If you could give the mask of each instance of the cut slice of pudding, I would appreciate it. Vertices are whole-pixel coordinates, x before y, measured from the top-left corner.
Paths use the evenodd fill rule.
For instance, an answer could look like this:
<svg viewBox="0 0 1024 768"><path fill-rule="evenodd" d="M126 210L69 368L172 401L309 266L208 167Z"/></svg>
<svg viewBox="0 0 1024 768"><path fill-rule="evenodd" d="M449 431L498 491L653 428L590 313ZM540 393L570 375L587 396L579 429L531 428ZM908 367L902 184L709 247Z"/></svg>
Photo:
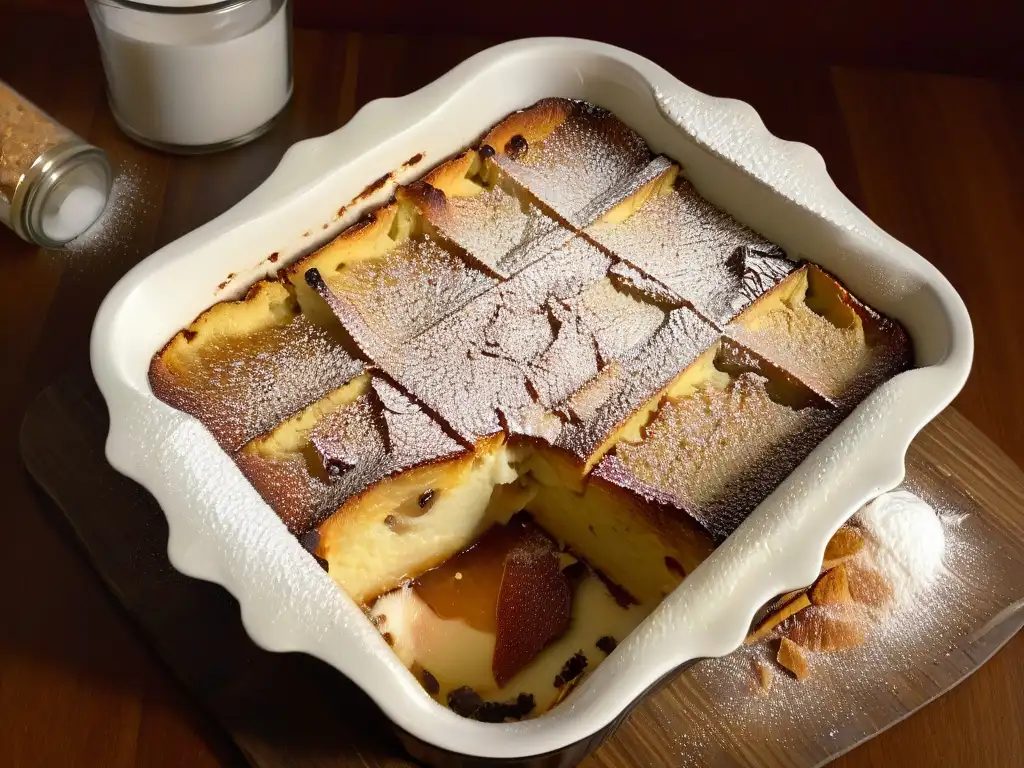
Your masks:
<svg viewBox="0 0 1024 768"><path fill-rule="evenodd" d="M615 594L626 603L636 602L652 608L669 593L711 553L714 545L705 531L670 505L646 499L598 475L584 476L584 464L573 454L564 450L539 445L524 463L536 485L535 493L525 507L536 523L570 552L586 561L620 589Z"/></svg>
<svg viewBox="0 0 1024 768"><path fill-rule="evenodd" d="M541 714L559 701L624 638L655 606L624 602L616 589L583 562L559 551L552 541L527 518L518 515L508 525L491 527L479 543L403 588L380 597L370 614L385 639L432 696L464 716L496 723Z"/></svg>
<svg viewBox="0 0 1024 768"><path fill-rule="evenodd" d="M319 541L314 554L327 561L329 575L358 603L369 604L379 595L435 567L474 543L492 524L505 522L524 507L534 490L529 483L518 483L517 453L500 434L480 442L473 450L406 470L375 483L343 504L319 529Z"/></svg>
<svg viewBox="0 0 1024 768"><path fill-rule="evenodd" d="M342 504L392 474L466 453L464 448L418 406L380 377L366 372L279 425L268 434L247 443L235 458L241 470L294 534L302 534L319 524Z"/></svg>
<svg viewBox="0 0 1024 768"><path fill-rule="evenodd" d="M273 280L257 281L243 300L217 303L176 335L150 362L149 379L155 395L163 401L198 418L226 451L231 452L360 374L365 366L346 351L347 338L336 318L324 314L322 324L303 315L289 285Z"/></svg>
<svg viewBox="0 0 1024 768"><path fill-rule="evenodd" d="M913 354L911 341L902 326L872 310L854 297L824 270L811 263L802 267L761 300L743 312L727 330L727 334L798 378L820 394L850 409L882 382L911 366Z"/></svg>
<svg viewBox="0 0 1024 768"><path fill-rule="evenodd" d="M616 183L640 171L650 159L651 154L644 140L608 111L587 103L565 99L543 99L530 108L512 114L492 129L482 140L481 151L508 176L548 206L560 217L576 228L590 222L581 216L592 203Z"/></svg>
<svg viewBox="0 0 1024 768"><path fill-rule="evenodd" d="M423 180L398 190L398 199L412 204L434 230L462 248L467 254L496 276L507 278L564 244L573 234L545 212L542 205L528 192L512 183L495 165L485 162L480 153L470 150L444 163L426 176Z"/></svg>
<svg viewBox="0 0 1024 768"><path fill-rule="evenodd" d="M670 389L651 420L642 428L640 441L621 440L593 473L615 484L635 489L640 495L673 503L688 512L719 540L726 537L748 516L839 422L842 412L798 380L729 340L723 340L716 351L713 366L702 365L699 376L686 381L686 391Z"/></svg>
<svg viewBox="0 0 1024 768"><path fill-rule="evenodd" d="M591 238L623 261L669 289L673 295L690 304L708 320L721 327L797 268L799 264L786 258L781 249L704 199L679 172L679 166L659 156L633 178L626 179L595 203L588 215L597 218L583 230Z"/></svg>

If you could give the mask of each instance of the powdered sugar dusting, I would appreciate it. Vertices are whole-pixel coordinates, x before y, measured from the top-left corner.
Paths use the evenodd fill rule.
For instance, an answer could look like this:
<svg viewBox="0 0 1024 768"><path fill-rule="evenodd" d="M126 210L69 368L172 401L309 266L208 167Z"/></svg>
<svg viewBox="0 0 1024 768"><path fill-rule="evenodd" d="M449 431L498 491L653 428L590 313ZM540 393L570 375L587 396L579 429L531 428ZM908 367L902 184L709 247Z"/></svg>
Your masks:
<svg viewBox="0 0 1024 768"><path fill-rule="evenodd" d="M563 244L572 236L572 232L563 228L527 199L522 199L498 185L473 197L448 197L440 209L430 206L426 216L444 235L463 248L472 257L478 260L503 277L509 277Z"/></svg>
<svg viewBox="0 0 1024 768"><path fill-rule="evenodd" d="M965 519L965 499L942 502L938 514L904 489L882 497L882 503L894 516L911 504L909 528L931 528L927 571L934 567L939 534L945 542L941 567L906 600L893 599L889 605L861 608L865 643L836 653L809 653L810 677L798 682L777 663L778 639L741 647L729 656L700 662L672 683L670 690L651 697L634 717L644 718L651 747L638 760L650 754L670 754L673 764L692 766L717 765L736 758L736 740L751 745L774 745L764 758L769 765L815 765L823 762L946 690L979 663L970 639L972 630L982 625L1019 593L1020 582L1008 589L1006 579L1014 565L1001 559L982 520ZM853 569L874 568L878 561L877 540L869 537L867 546L855 559ZM935 474L916 473L915 484L922 479L934 504ZM771 683L769 691L761 689L757 668L767 668Z"/></svg>
<svg viewBox="0 0 1024 768"><path fill-rule="evenodd" d="M288 322L263 329L244 337L217 335L207 341L197 354L190 354L187 345L181 361L172 355L155 363L152 371L155 391L161 398L198 418L217 438L226 450L234 451L333 389L339 387L362 371L365 364L352 358L329 332L299 314Z"/></svg>
<svg viewBox="0 0 1024 768"><path fill-rule="evenodd" d="M66 263L71 266L81 264L81 268L96 264L96 260L102 261L106 255L136 241L133 232L139 221L145 220L150 211L154 197L149 190L149 181L138 166L129 165L119 168L114 178L105 209L99 217L85 232L52 253L73 256L88 256L88 260L71 259Z"/></svg>
<svg viewBox="0 0 1024 768"><path fill-rule="evenodd" d="M511 416L540 399L549 400L596 374L598 362L594 342L571 305L588 285L604 278L611 260L578 238L470 303L462 311L405 344L387 346L370 337L364 347L366 353L445 420L469 442L502 429L499 412Z"/></svg>
<svg viewBox="0 0 1024 768"><path fill-rule="evenodd" d="M586 459L613 431L699 356L717 337L716 330L687 307L671 311L666 321L646 342L632 348L573 393L559 408L571 417L557 443Z"/></svg>
<svg viewBox="0 0 1024 768"><path fill-rule="evenodd" d="M646 429L642 443L621 443L616 447L617 460L642 482L673 498L677 506L686 510L719 539L727 537L766 496L785 478L838 422L835 410L809 406L799 410L775 402L768 393L768 380L750 371L733 378L724 389L709 385L682 400L666 400Z"/></svg>
<svg viewBox="0 0 1024 768"><path fill-rule="evenodd" d="M723 325L799 265L785 258L777 247L702 198L685 179L678 179L672 193L652 197L626 220L616 223L598 223L587 228L586 234L625 261L665 285L714 323Z"/></svg>
<svg viewBox="0 0 1024 768"><path fill-rule="evenodd" d="M463 448L446 434L431 417L385 380L375 376L369 390L345 405L321 415L312 426L303 445L291 450L275 450L272 444L250 445L236 456L237 463L264 498L279 514L293 533L302 533L318 525L346 501L386 477L437 458L462 452Z"/></svg>
<svg viewBox="0 0 1024 768"><path fill-rule="evenodd" d="M627 262L619 261L610 268L609 272L613 282L617 283L646 297L654 302L676 306L682 303L681 299L668 288L658 281L645 274Z"/></svg>
<svg viewBox="0 0 1024 768"><path fill-rule="evenodd" d="M668 158L660 154L637 172L623 177L590 203L578 216L578 220L584 224L591 224L619 204L630 199L645 187L672 170L675 164Z"/></svg>
<svg viewBox="0 0 1024 768"><path fill-rule="evenodd" d="M908 604L918 595L926 591L942 571L945 548L945 535L942 523L932 507L910 491L901 490L882 495L861 510L857 518L872 539L873 561L895 591L896 602L900 605Z"/></svg>
<svg viewBox="0 0 1024 768"><path fill-rule="evenodd" d="M824 396L852 408L879 384L909 366L910 344L903 329L893 322L874 313L835 284L835 291L859 318L857 323L841 326L813 310L803 299L784 302L766 312L739 318L726 329L727 335L752 349L794 375Z"/></svg>
<svg viewBox="0 0 1024 768"><path fill-rule="evenodd" d="M324 277L338 301L349 303L352 308L374 332L392 343L400 343L411 339L495 285L495 279L470 266L446 247L428 235L421 238L411 238L389 251L382 258L359 261L343 266L339 272Z"/></svg>
<svg viewBox="0 0 1024 768"><path fill-rule="evenodd" d="M589 205L616 183L639 172L649 161L651 154L644 141L609 112L585 103L564 101L568 115L541 144L528 146L522 155L508 154L505 148L495 147L498 153L493 159L503 171L549 206L560 216L574 226L582 226L589 222L581 216Z"/></svg>

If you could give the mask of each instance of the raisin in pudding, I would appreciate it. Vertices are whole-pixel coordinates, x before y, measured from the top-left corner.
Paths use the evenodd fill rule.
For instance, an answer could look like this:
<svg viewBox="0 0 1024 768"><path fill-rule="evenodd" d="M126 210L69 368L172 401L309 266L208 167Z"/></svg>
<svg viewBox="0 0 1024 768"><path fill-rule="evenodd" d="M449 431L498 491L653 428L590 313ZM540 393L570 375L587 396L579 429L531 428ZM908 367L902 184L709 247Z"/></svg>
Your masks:
<svg viewBox="0 0 1024 768"><path fill-rule="evenodd" d="M385 641L432 697L464 716L495 722L540 715L561 701L756 507L873 388L911 365L912 349L903 327L861 303L823 269L794 257L704 200L672 159L652 155L645 142L615 116L590 104L550 98L505 119L472 148L440 165L319 250L254 285L242 300L217 304L176 335L153 359L149 377L156 396L204 423L247 478L333 579L366 613Z"/></svg>

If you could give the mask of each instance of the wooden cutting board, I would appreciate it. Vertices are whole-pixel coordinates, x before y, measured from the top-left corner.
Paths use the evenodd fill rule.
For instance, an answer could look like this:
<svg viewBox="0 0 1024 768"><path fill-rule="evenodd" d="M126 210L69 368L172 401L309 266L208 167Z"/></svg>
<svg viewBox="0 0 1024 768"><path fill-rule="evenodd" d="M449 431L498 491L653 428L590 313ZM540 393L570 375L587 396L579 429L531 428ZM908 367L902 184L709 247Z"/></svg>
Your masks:
<svg viewBox="0 0 1024 768"><path fill-rule="evenodd" d="M83 372L59 381L39 395L26 414L21 433L21 452L31 474L62 510L103 579L148 636L158 653L233 739L248 762L260 768L364 767L379 768L408 765L385 719L363 693L327 665L303 654L273 654L257 648L243 631L236 602L220 587L185 577L172 569L166 555L167 526L162 512L147 492L108 466L103 451L108 426L105 405L89 374ZM908 456L908 484L923 495L942 499L945 506L969 513L964 527L973 547L986 550L967 564L985 573L958 575L972 589L964 594L971 610L961 612L941 653L900 673L898 681L879 679L876 686L850 694L849 707L855 713L838 727L792 717L776 727L771 719L723 714L709 694L705 664L722 665L721 661L704 662L646 700L587 763L614 767L697 764L804 767L825 763L910 714L972 673L1024 625L1024 472L960 415L950 408L929 425L915 441Z"/></svg>

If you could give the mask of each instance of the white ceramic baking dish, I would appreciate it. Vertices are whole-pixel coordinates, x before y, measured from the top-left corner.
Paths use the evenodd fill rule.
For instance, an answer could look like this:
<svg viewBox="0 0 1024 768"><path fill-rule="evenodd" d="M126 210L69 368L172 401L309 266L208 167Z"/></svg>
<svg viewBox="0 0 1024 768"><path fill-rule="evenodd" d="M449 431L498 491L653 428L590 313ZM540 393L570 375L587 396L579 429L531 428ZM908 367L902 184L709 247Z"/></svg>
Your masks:
<svg viewBox="0 0 1024 768"><path fill-rule="evenodd" d="M271 178L228 212L149 257L123 278L102 304L92 335L92 366L111 413L107 455L112 465L155 495L168 518L170 561L184 573L221 584L238 599L245 627L256 642L273 651L304 651L332 665L366 691L413 745L492 759L547 755L545 765L575 760L606 733L654 683L692 659L728 654L741 643L757 610L773 596L810 583L817 575L827 538L864 502L901 482L908 443L959 391L969 371L974 346L970 321L961 299L932 264L883 232L836 189L815 149L771 136L749 105L697 93L648 60L614 47L572 39L533 39L502 45L476 55L427 87L403 98L372 101L339 131L292 146ZM840 277L856 295L905 324L915 343L917 366L876 390L560 707L535 720L501 726L467 720L436 704L405 669L356 606L308 556L197 421L155 400L147 380L148 361L173 333L224 295L217 288L227 273L242 274L241 285L311 245L310 233L332 235L390 192L388 185L338 214L339 205L356 198L368 183L395 169L414 176L473 142L504 115L549 96L582 98L610 109L659 151L677 159L703 195L795 254L819 263ZM270 252L282 253L282 261L268 266ZM422 154L415 169L405 161Z"/></svg>

